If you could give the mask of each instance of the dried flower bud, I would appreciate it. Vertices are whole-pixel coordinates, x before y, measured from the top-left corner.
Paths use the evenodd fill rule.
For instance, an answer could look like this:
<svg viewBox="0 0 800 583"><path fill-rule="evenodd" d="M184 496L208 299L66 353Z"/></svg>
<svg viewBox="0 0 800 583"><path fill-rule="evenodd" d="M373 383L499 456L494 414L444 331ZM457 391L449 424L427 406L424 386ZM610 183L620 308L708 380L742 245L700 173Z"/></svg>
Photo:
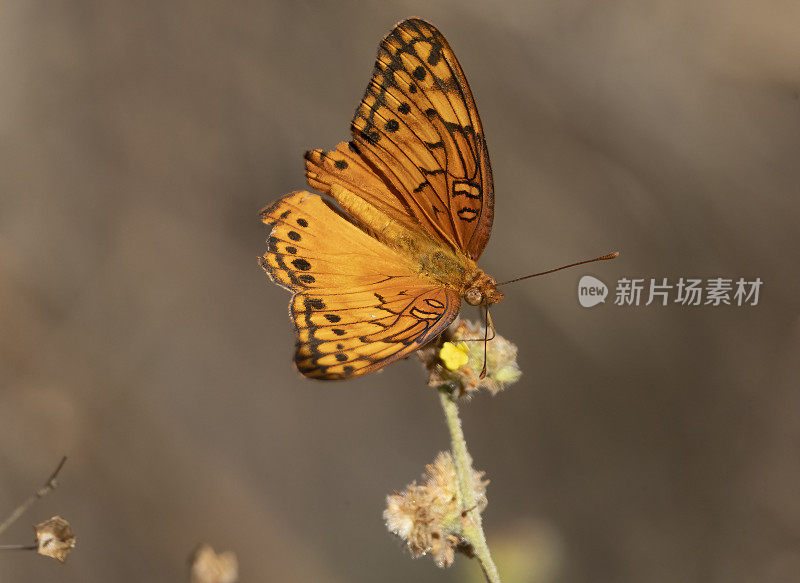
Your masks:
<svg viewBox="0 0 800 583"><path fill-rule="evenodd" d="M37 552L41 555L52 557L60 562L65 562L68 554L75 546L76 539L68 522L59 516L55 516L34 526L35 534L38 546Z"/></svg>
<svg viewBox="0 0 800 583"><path fill-rule="evenodd" d="M438 567L448 567L453 563L455 550L470 555L471 547L462 536L464 515L459 505L457 481L453 460L449 452L441 452L433 463L426 466L425 480L422 484L412 483L402 492L387 497L387 507L383 514L388 530L405 541L407 547L414 558L430 554ZM481 513L487 505L486 490L487 481L483 480L484 472L473 471L473 483L476 508L466 510Z"/></svg>
<svg viewBox="0 0 800 583"><path fill-rule="evenodd" d="M238 578L238 562L235 552L228 551L217 554L209 544L202 544L195 551L190 560L190 583L235 583Z"/></svg>
<svg viewBox="0 0 800 583"><path fill-rule="evenodd" d="M486 344L486 377L480 378L484 363L484 343L480 341L464 342L468 340L482 339L485 335L485 328L479 324L459 319L442 334L440 340L417 352L430 373L429 385L436 387L444 385L451 387L455 395L462 396L484 388L495 394L520 378L521 372L516 362L517 350L515 345L498 334Z"/></svg>

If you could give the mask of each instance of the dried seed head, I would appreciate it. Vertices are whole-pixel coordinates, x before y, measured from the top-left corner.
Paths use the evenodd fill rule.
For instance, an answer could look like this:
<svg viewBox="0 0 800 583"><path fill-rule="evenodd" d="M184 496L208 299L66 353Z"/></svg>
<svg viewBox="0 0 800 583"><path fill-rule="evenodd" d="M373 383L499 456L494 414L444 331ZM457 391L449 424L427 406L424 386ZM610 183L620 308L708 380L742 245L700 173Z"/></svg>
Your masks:
<svg viewBox="0 0 800 583"><path fill-rule="evenodd" d="M470 554L471 548L462 536L464 513L459 504L455 469L450 452L441 452L433 463L426 466L424 482L420 484L414 482L406 487L405 491L387 497L387 507L383 514L388 530L402 539L414 558L430 554L437 566L446 568L453 563L455 550ZM474 512L482 512L487 505L486 490L487 481L483 480L484 472L473 471L474 494L477 505L475 509L465 509Z"/></svg>
<svg viewBox="0 0 800 583"><path fill-rule="evenodd" d="M235 583L238 578L238 561L235 553L228 551L217 554L209 544L202 544L195 551L190 560L190 583Z"/></svg>
<svg viewBox="0 0 800 583"><path fill-rule="evenodd" d="M51 557L63 563L66 559L68 554L75 546L76 539L69 523L64 519L59 516L55 516L34 526L35 534L38 546L37 552L42 555Z"/></svg>
<svg viewBox="0 0 800 583"><path fill-rule="evenodd" d="M485 328L479 324L464 320L458 320L441 335L440 340L417 352L430 373L429 385L434 387L449 386L459 396L472 393L483 387L494 394L520 379L521 372L517 364L517 346L498 334L486 344L486 377L480 378L484 363L484 342L473 340L485 338Z"/></svg>

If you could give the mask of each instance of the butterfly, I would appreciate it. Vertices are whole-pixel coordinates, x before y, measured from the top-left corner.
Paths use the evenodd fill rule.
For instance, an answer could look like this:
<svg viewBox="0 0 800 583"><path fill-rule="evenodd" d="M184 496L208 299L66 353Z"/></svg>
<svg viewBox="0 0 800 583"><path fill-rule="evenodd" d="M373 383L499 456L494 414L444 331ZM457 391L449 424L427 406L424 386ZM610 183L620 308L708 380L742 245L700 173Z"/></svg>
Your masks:
<svg viewBox="0 0 800 583"><path fill-rule="evenodd" d="M372 77L351 124L352 139L329 151L318 149L305 153L307 183L328 197L306 191L292 192L261 211L261 218L271 229L261 264L273 281L293 292L289 312L297 334L295 364L304 376L320 379L344 379L378 370L435 340L458 315L462 299L472 306L488 306L504 298L495 281L475 264L489 240L493 218L494 196L491 168L483 129L469 85L454 53L441 33L430 23L413 17L398 24L380 43Z"/></svg>

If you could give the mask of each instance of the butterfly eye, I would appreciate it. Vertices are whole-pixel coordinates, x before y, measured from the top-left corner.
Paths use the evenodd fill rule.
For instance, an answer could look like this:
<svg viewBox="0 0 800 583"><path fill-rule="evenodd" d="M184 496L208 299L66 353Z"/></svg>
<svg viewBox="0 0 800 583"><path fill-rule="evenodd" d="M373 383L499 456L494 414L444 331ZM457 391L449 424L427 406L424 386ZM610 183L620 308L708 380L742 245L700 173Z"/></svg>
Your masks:
<svg viewBox="0 0 800 583"><path fill-rule="evenodd" d="M470 288L466 293L464 297L467 303L474 306L480 305L483 299L482 293L476 288Z"/></svg>

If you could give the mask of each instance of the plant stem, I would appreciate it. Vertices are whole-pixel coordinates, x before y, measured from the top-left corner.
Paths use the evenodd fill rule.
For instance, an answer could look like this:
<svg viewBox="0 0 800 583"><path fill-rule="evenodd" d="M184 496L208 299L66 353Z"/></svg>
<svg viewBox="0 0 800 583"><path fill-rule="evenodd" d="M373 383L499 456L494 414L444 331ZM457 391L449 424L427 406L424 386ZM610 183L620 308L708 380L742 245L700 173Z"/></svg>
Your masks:
<svg viewBox="0 0 800 583"><path fill-rule="evenodd" d="M438 390L451 439L452 451L456 472L460 506L464 514L463 536L471 546L489 583L500 583L500 576L492 559L482 526L481 513L476 511L476 505L474 491L472 460L468 452L455 399L445 386Z"/></svg>
<svg viewBox="0 0 800 583"><path fill-rule="evenodd" d="M56 478L67 460L66 456L63 456L58 465L43 486L39 488L25 501L14 510L11 514L0 526L0 533L4 532L7 528L17 520L26 510L38 500L46 495L57 486Z"/></svg>

